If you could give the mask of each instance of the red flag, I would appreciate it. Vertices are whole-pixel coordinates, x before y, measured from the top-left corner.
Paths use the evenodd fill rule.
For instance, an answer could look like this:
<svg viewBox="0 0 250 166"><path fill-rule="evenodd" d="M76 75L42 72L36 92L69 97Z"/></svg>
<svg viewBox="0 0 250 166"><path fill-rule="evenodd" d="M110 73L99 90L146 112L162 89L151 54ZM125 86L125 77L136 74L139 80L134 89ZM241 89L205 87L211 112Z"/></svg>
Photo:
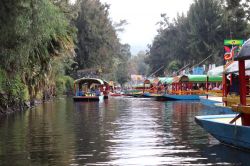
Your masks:
<svg viewBox="0 0 250 166"><path fill-rule="evenodd" d="M226 52L230 52L231 51L230 47L224 46L225 53Z"/></svg>

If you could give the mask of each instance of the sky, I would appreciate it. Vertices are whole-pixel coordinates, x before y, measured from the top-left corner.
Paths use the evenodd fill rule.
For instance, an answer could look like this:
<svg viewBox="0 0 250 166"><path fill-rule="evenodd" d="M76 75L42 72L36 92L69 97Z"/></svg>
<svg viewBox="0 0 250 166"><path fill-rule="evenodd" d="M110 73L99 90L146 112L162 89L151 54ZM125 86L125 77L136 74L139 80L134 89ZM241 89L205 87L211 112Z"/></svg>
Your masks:
<svg viewBox="0 0 250 166"><path fill-rule="evenodd" d="M99 0L103 3L110 4L110 17L113 22L118 22L125 19L129 23L124 27L125 31L118 34L122 44L128 43L131 47L131 51L133 55L136 55L139 51L143 51L147 49L147 45L152 43L153 39L157 34L158 25L156 25L161 19L160 15L165 12L170 19L171 20L176 17L178 13L182 13L186 14L188 10L190 5L194 0ZM69 0L73 3L76 0Z"/></svg>
<svg viewBox="0 0 250 166"><path fill-rule="evenodd" d="M127 20L128 24L125 27L125 31L119 34L119 39L120 37L122 43L126 43L130 44L132 54L136 55L139 51L147 49L147 44L151 44L154 38L157 33L158 25L155 24L161 20L160 14L165 13L171 20L177 16L177 13L182 13L182 11L185 15L188 10L190 5L194 0L99 0L103 3L111 4L110 9L110 17L114 22L118 22L123 19Z"/></svg>

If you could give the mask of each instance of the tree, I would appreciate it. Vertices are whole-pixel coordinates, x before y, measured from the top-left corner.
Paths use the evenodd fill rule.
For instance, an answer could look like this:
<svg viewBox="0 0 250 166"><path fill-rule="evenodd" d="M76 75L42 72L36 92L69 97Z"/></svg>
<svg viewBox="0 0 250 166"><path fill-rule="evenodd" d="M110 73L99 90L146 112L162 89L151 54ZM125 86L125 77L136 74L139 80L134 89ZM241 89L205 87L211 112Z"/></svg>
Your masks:
<svg viewBox="0 0 250 166"><path fill-rule="evenodd" d="M1 31L0 40L0 58L4 61L0 64L0 68L7 74L6 82L8 85L11 81L14 85L13 80L21 80L22 86L27 87L29 94L31 103L33 103L37 95L37 93L42 91L50 78L51 71L56 69L51 63L56 59L61 59L60 64L67 59L71 59L74 54L74 46L73 37L74 31L69 27L69 22L59 8L52 4L52 2L48 0L36 0L4 1L6 0L0 2L0 7L1 13L0 20L1 26L0 33ZM16 97L10 90L5 89L3 94L7 94L9 101Z"/></svg>
<svg viewBox="0 0 250 166"><path fill-rule="evenodd" d="M144 51L140 51L136 56L131 57L131 59L129 61L129 73L132 74L136 74L143 75L145 76L149 74L149 68L148 64L145 63L145 60L147 57L146 53Z"/></svg>
<svg viewBox="0 0 250 166"><path fill-rule="evenodd" d="M101 4L99 0L82 0L80 4L80 12L75 24L78 29L78 46L76 60L80 69L91 68L101 69L104 72L111 72L114 67L114 59L117 58L120 49L119 40L116 33L111 21L109 20L108 15L109 5L105 4Z"/></svg>
<svg viewBox="0 0 250 166"><path fill-rule="evenodd" d="M156 70L162 66L165 66L158 73L158 75L163 75L165 71L170 72L174 69L177 70L176 67L171 67L174 62L178 62L178 66L181 68L189 64L192 66L209 57L204 63L206 64L211 63L215 63L220 66L223 62L223 40L228 38L245 39L249 31L247 24L248 14L247 9L249 9L247 2L243 5L240 0L225 1L215 0L196 0L191 5L186 15L188 16L178 15L171 23L165 13L161 15L163 20L159 22L160 26L158 32L149 48L148 57L146 61L150 66L151 72Z"/></svg>
<svg viewBox="0 0 250 166"><path fill-rule="evenodd" d="M116 71L116 80L121 86L122 88L124 84L125 83L127 82L129 78L128 73L127 63L120 63L118 66L118 67Z"/></svg>

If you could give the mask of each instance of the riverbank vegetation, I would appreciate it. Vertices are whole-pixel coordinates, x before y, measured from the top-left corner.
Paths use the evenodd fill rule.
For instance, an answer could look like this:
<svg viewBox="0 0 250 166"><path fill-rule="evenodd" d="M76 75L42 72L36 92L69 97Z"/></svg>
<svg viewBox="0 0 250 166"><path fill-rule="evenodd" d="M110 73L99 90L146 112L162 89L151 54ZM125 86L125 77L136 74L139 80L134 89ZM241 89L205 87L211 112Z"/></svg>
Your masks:
<svg viewBox="0 0 250 166"><path fill-rule="evenodd" d="M163 75L164 71L170 74L174 71L177 71L186 65L190 64L190 67L200 62L205 58L209 57L205 63L208 64L213 64L222 65L223 61L223 43L224 39L248 39L250 30L249 18L249 1L235 0L195 0L189 9L186 15L180 14L172 21L170 21L166 14L162 14L162 19L159 23L158 33L155 37L153 42L149 49L148 57L146 61L150 66L152 71L157 71L162 65L163 67L156 75Z"/></svg>
<svg viewBox="0 0 250 166"><path fill-rule="evenodd" d="M162 19L159 23L158 33L155 37L153 43L149 47L149 51L146 56L143 52L138 53L138 56L131 56L129 44L122 44L119 39L118 33L123 31L124 26L127 24L126 19L119 22L113 22L109 16L109 4L101 4L100 0L76 0L75 4L70 4L68 0L1 0L0 5L0 113L5 113L14 109L23 109L25 104L34 105L37 100L47 100L55 96L72 93L74 79L81 77L78 71L95 71L98 77L119 82L122 86L129 78L129 73L147 75L160 69L155 75L163 75L164 72L171 73L188 64L192 66L205 58L209 57L206 63L211 63L222 64L223 58L223 40L232 38L237 39L247 39L250 31L249 21L250 19L250 13L249 0L244 1L240 0L195 0L186 15L182 14L178 15L173 21L170 21L166 14L162 14Z"/></svg>
<svg viewBox="0 0 250 166"><path fill-rule="evenodd" d="M34 106L36 100L47 100L54 96L65 94L66 92L70 93L73 88L73 79L77 77L76 71L80 69L94 68L100 71L101 75L109 78L115 79L116 75L111 73L118 71L120 63L126 64L130 56L129 46L121 44L117 35L117 29L121 30L126 21L123 21L119 24L114 24L109 18L109 6L106 4L101 4L99 0L79 0L74 4L70 4L68 0L22 0L18 1L12 0L2 0L0 3L0 57L1 61L0 66L0 112L4 114L14 109L23 109L27 102ZM118 76L128 75L124 72Z"/></svg>

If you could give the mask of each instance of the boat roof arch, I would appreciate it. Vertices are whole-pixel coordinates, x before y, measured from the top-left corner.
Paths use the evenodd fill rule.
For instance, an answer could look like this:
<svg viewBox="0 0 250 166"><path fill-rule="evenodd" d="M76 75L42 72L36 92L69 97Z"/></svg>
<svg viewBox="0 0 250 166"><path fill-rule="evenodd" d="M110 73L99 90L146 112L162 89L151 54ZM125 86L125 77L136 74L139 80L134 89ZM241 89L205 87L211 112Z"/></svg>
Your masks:
<svg viewBox="0 0 250 166"><path fill-rule="evenodd" d="M86 82L91 83L95 83L99 84L104 85L104 81L100 79L96 78L81 78L76 80L75 79L74 84L85 83Z"/></svg>

